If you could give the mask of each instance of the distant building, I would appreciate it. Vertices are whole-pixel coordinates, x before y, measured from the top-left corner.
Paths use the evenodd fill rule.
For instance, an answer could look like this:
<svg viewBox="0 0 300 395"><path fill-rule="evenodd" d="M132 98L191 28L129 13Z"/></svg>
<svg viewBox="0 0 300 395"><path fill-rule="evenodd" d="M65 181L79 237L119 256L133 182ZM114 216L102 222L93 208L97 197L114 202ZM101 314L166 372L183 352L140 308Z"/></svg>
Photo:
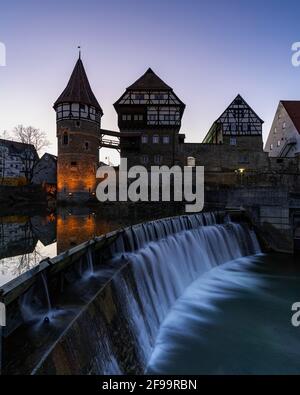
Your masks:
<svg viewBox="0 0 300 395"><path fill-rule="evenodd" d="M118 124L121 135L121 157L128 159L128 167L139 164L148 167L155 165L166 165L170 166L176 163L177 150L178 144L184 141L184 135L179 134L180 127L185 105L174 92L173 89L162 80L149 68L140 78L127 88L125 92L117 101L114 105L118 115Z"/></svg>
<svg viewBox="0 0 300 395"><path fill-rule="evenodd" d="M39 160L34 167L33 174L32 182L35 184L42 185L44 189L45 189L49 192L53 190L54 191L56 190L57 180L57 157L49 153L45 153Z"/></svg>
<svg viewBox="0 0 300 395"><path fill-rule="evenodd" d="M222 114L213 124L203 141L203 143L210 144L225 144L234 146L245 147L251 150L262 150L263 145L262 134L262 127L263 121L246 102L240 95L238 95Z"/></svg>
<svg viewBox="0 0 300 395"><path fill-rule="evenodd" d="M31 182L34 167L39 158L35 148L33 145L18 142L9 140L0 139L0 185L23 185Z"/></svg>
<svg viewBox="0 0 300 395"><path fill-rule="evenodd" d="M59 200L71 199L82 200L86 200L95 194L96 184L96 172L99 162L100 125L103 112L96 98L93 93L88 80L82 61L79 57L66 87L54 104L54 108L57 116L57 134L58 150L57 173L57 194Z"/></svg>
<svg viewBox="0 0 300 395"><path fill-rule="evenodd" d="M269 135L266 142L265 149L269 154L270 157L294 157L295 155L300 153L300 101L280 101L278 105Z"/></svg>

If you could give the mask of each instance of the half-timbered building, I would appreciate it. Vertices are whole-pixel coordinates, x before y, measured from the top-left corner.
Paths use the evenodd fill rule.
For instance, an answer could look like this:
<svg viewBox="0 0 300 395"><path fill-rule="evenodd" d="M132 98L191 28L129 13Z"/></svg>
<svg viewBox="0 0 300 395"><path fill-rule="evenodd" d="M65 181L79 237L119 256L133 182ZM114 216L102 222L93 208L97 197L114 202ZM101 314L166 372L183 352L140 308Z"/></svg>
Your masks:
<svg viewBox="0 0 300 395"><path fill-rule="evenodd" d="M184 135L179 134L183 114L185 105L168 85L149 68L139 79L127 88L125 92L114 105L118 115L118 124L121 135L121 157L128 158L128 166L132 165L141 164L147 167L154 165L172 165L176 163L177 144L184 141Z"/></svg>
<svg viewBox="0 0 300 395"><path fill-rule="evenodd" d="M221 115L213 124L203 141L203 143L210 144L225 144L234 146L247 147L250 149L261 150L263 146L262 135L262 127L263 121L239 94Z"/></svg>

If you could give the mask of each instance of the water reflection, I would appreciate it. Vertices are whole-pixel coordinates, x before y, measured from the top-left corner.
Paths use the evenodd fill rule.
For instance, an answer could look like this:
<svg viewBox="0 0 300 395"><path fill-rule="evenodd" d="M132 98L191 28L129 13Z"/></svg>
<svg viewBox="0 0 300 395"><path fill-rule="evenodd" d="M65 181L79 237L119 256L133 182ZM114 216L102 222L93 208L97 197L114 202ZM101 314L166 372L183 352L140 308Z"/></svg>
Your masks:
<svg viewBox="0 0 300 395"><path fill-rule="evenodd" d="M149 206L149 208L135 206L121 205L115 206L109 205L94 208L84 207L61 207L52 213L27 213L21 212L15 215L5 216L0 216L0 286L35 266L42 260L48 257L52 257L88 240L116 229L147 220L181 214L178 208L166 208Z"/></svg>
<svg viewBox="0 0 300 395"><path fill-rule="evenodd" d="M56 253L56 218L52 215L44 215L46 216L37 215L31 216L21 215L0 217L0 286L15 277L35 266L43 259L48 256L54 256Z"/></svg>

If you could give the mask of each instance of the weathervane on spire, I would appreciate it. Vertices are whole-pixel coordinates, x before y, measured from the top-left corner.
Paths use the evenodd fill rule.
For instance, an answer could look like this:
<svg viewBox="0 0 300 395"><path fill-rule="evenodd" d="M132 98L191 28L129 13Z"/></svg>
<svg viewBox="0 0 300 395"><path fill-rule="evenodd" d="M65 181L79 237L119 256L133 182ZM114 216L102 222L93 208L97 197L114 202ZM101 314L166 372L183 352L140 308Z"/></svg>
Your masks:
<svg viewBox="0 0 300 395"><path fill-rule="evenodd" d="M81 59L81 46L78 46L79 54L79 59Z"/></svg>

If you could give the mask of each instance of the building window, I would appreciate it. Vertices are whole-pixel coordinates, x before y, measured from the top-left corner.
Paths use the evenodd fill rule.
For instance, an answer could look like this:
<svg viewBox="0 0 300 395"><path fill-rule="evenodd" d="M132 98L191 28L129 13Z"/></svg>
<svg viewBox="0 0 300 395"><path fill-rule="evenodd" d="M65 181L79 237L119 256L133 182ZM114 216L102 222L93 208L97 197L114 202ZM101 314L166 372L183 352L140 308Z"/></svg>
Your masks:
<svg viewBox="0 0 300 395"><path fill-rule="evenodd" d="M230 140L230 145L236 145L237 143L236 137L231 137Z"/></svg>
<svg viewBox="0 0 300 395"><path fill-rule="evenodd" d="M153 144L158 144L159 142L159 136L158 135L154 135L153 138Z"/></svg>
<svg viewBox="0 0 300 395"><path fill-rule="evenodd" d="M72 168L74 166L77 166L77 162L76 161L72 161L71 164Z"/></svg>
<svg viewBox="0 0 300 395"><path fill-rule="evenodd" d="M148 155L143 155L141 158L141 163L143 164L147 164L149 160Z"/></svg>
<svg viewBox="0 0 300 395"><path fill-rule="evenodd" d="M273 144L270 144L270 150L273 150Z"/></svg>
<svg viewBox="0 0 300 395"><path fill-rule="evenodd" d="M279 120L281 118L281 114L279 112L278 117Z"/></svg>
<svg viewBox="0 0 300 395"><path fill-rule="evenodd" d="M281 144L281 140L278 140L277 145L278 148Z"/></svg>
<svg viewBox="0 0 300 395"><path fill-rule="evenodd" d="M169 144L170 142L170 137L168 136L163 136L163 144Z"/></svg>
<svg viewBox="0 0 300 395"><path fill-rule="evenodd" d="M160 155L154 155L154 163L157 164L161 164L162 160L162 156Z"/></svg>
<svg viewBox="0 0 300 395"><path fill-rule="evenodd" d="M144 100L144 94L135 94L135 100Z"/></svg>
<svg viewBox="0 0 300 395"><path fill-rule="evenodd" d="M69 141L68 135L69 134L65 133L63 135L63 144L66 145L67 145Z"/></svg>
<svg viewBox="0 0 300 395"><path fill-rule="evenodd" d="M134 117L134 121L143 121L143 115L141 114L135 114Z"/></svg>
<svg viewBox="0 0 300 395"><path fill-rule="evenodd" d="M142 145L143 144L147 144L148 142L148 136L147 135L143 135L141 138Z"/></svg>
<svg viewBox="0 0 300 395"><path fill-rule="evenodd" d="M85 150L88 150L89 148L89 143L87 142L85 142Z"/></svg>
<svg viewBox="0 0 300 395"><path fill-rule="evenodd" d="M277 128L275 126L274 130L274 134L278 133L277 132Z"/></svg>
<svg viewBox="0 0 300 395"><path fill-rule="evenodd" d="M153 97L157 100L164 100L164 94L157 94Z"/></svg>
<svg viewBox="0 0 300 395"><path fill-rule="evenodd" d="M286 122L283 122L282 128L285 129L286 127Z"/></svg>
<svg viewBox="0 0 300 395"><path fill-rule="evenodd" d="M123 114L122 116L122 120L125 121L131 121L131 114Z"/></svg>

